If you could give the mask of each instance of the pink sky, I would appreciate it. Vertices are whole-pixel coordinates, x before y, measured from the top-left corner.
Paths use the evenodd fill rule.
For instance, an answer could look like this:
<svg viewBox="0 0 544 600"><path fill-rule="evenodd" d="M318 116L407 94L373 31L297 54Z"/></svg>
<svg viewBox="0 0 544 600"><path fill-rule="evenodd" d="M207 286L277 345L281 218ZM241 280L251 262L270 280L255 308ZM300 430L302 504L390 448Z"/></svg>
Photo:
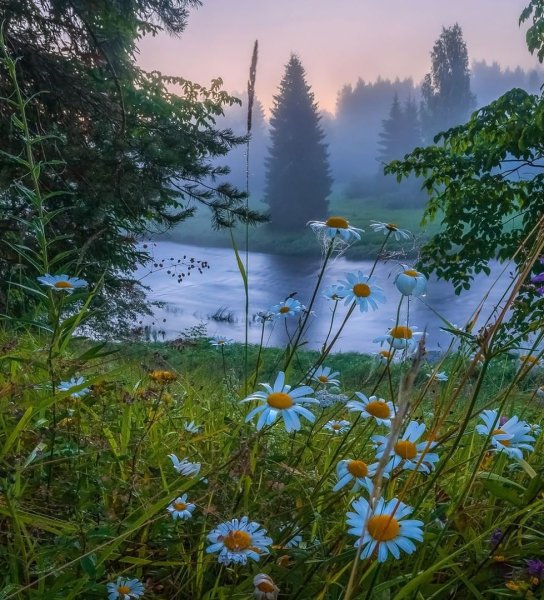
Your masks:
<svg viewBox="0 0 544 600"><path fill-rule="evenodd" d="M529 0L215 0L203 0L203 6L191 13L186 31L178 39L163 33L155 38L146 38L140 42L140 65L147 70L158 70L166 74L178 75L206 86L212 78L222 77L227 91L245 90L254 39L259 39L259 60L257 78L257 95L266 108L270 107L291 52L297 53L301 59L320 108L334 112L337 91L345 84L356 82L359 77L371 82L381 75L385 78L412 77L418 83L430 68L430 52L444 25L461 24L471 60L497 61L503 66L531 68L539 64L528 52L525 45L525 27L518 28L518 17Z"/></svg>

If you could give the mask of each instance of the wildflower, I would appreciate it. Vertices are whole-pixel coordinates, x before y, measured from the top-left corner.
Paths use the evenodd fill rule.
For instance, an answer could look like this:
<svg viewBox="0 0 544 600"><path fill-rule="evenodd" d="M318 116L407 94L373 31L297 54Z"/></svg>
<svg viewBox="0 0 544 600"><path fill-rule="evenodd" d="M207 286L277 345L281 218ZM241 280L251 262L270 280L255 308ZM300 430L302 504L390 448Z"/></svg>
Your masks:
<svg viewBox="0 0 544 600"><path fill-rule="evenodd" d="M312 221L308 223L310 227L318 237L320 239L324 238L329 240L329 242L334 242L335 238L338 238L347 243L351 243L360 240L360 234L363 230L349 225L349 221L342 217L336 216L331 216L324 222L316 221Z"/></svg>
<svg viewBox="0 0 544 600"><path fill-rule="evenodd" d="M542 367L543 361L537 356L529 354L518 354L518 360L520 364L520 367L524 367L528 369Z"/></svg>
<svg viewBox="0 0 544 600"><path fill-rule="evenodd" d="M74 290L86 287L88 285L86 281L75 277L70 277L67 275L56 275L44 274L46 275L37 277L37 280L42 284L57 292L64 292L71 294Z"/></svg>
<svg viewBox="0 0 544 600"><path fill-rule="evenodd" d="M107 584L108 600L129 600L133 598L140 598L144 593L144 585L137 579L127 579L119 576L116 582L111 582Z"/></svg>
<svg viewBox="0 0 544 600"><path fill-rule="evenodd" d="M337 434L342 434L349 430L350 426L350 422L346 420L330 420L325 424L324 429L332 433Z"/></svg>
<svg viewBox="0 0 544 600"><path fill-rule="evenodd" d="M394 352L391 352L387 350L382 350L376 353L373 353L380 364L385 364L393 362L394 358Z"/></svg>
<svg viewBox="0 0 544 600"><path fill-rule="evenodd" d="M335 377L339 375L339 371L332 372L332 369L329 367L319 367L311 374L311 379L316 382L325 386L330 385L339 386L340 382Z"/></svg>
<svg viewBox="0 0 544 600"><path fill-rule="evenodd" d="M285 384L285 373L280 371L277 376L273 386L266 384L259 384L267 390L255 392L240 402L246 402L257 400L263 402L247 415L245 421L249 422L255 415L260 414L256 427L258 431L266 424L273 424L280 414L283 418L285 426L287 432L298 431L301 427L299 414L311 422L315 422L315 416L307 409L299 404L306 403L319 403L316 399L308 397L315 392L308 386L301 386L291 391L291 386Z"/></svg>
<svg viewBox="0 0 544 600"><path fill-rule="evenodd" d="M396 241L400 241L403 239L408 239L411 237L411 233L409 231L401 229L394 223L385 223L377 221L371 221L370 227L371 227L375 233L382 232L386 235L392 235Z"/></svg>
<svg viewBox="0 0 544 600"><path fill-rule="evenodd" d="M323 390L318 390L315 394L316 400L318 401L320 408L327 408L337 403L344 404L348 403L348 396L341 394L335 394L330 392L326 389L321 389Z"/></svg>
<svg viewBox="0 0 544 600"><path fill-rule="evenodd" d="M201 426L197 426L194 421L190 421L189 423L185 422L184 426L183 426L186 431L190 433L195 434L199 433L201 429Z"/></svg>
<svg viewBox="0 0 544 600"><path fill-rule="evenodd" d="M434 442L424 441L416 443L422 436L426 428L425 424L415 421L411 421L402 436L396 443L390 451L388 464L386 464L385 471L389 472L400 466L406 470L416 470L428 474L434 467L439 458L438 454L428 452L437 444ZM378 445L376 452L376 458L381 459L386 450L388 439L386 436L381 436L377 435L372 437L372 441Z"/></svg>
<svg viewBox="0 0 544 600"><path fill-rule="evenodd" d="M498 547L501 542L503 538L503 533L502 529L498 528L493 531L493 532L490 538L490 544L492 548L492 550L494 550Z"/></svg>
<svg viewBox="0 0 544 600"><path fill-rule="evenodd" d="M180 474L186 476L192 476L197 475L200 471L201 463L191 463L185 457L181 462L174 453L167 456L171 459L174 469Z"/></svg>
<svg viewBox="0 0 544 600"><path fill-rule="evenodd" d="M68 392L73 388L78 387L84 385L85 380L82 376L78 378L72 378L67 381L61 381L57 387L58 391L63 392ZM71 395L72 398L80 398L91 392L90 391L90 388L84 388L80 390L73 392Z"/></svg>
<svg viewBox="0 0 544 600"><path fill-rule="evenodd" d="M355 273L350 273L346 275L346 280L341 281L337 289L337 293L345 300L344 304L347 305L353 301L358 304L361 312L368 312L369 306L374 310L378 310L378 302L384 304L386 300L383 290L379 287L369 283L369 277L363 275L361 271Z"/></svg>
<svg viewBox="0 0 544 600"><path fill-rule="evenodd" d="M283 301L278 304L273 306L270 311L276 319L283 317L291 316L295 316L302 312L305 307L297 300L293 298L288 298L287 300Z"/></svg>
<svg viewBox="0 0 544 600"><path fill-rule="evenodd" d="M296 535L291 538L291 539L287 541L284 547L288 549L296 548L297 547L301 544L302 540L303 539L301 535Z"/></svg>
<svg viewBox="0 0 544 600"><path fill-rule="evenodd" d="M380 563L386 561L390 552L395 559L399 559L401 550L411 555L416 548L412 540L423 541L423 522L418 520L404 519L414 511L411 507L394 498L386 502L383 498L379 499L374 510L372 510L367 500L360 498L353 501L352 505L355 512L347 512L348 533L357 536L355 547L362 548L360 559L370 558L377 549L377 559Z"/></svg>
<svg viewBox="0 0 544 600"><path fill-rule="evenodd" d="M272 543L272 539L266 536L266 532L257 522L249 522L248 516L241 519L234 519L221 524L209 533L207 537L211 544L206 550L207 554L219 552L218 562L225 565L234 564L246 564L248 559L258 561L261 554L269 554L268 546Z"/></svg>
<svg viewBox="0 0 544 600"><path fill-rule="evenodd" d="M434 372L430 374L427 374L427 377L434 381L443 382L447 382L448 380L448 376L445 371L443 371L438 373Z"/></svg>
<svg viewBox="0 0 544 600"><path fill-rule="evenodd" d="M212 338L211 338L209 343L213 346L220 347L227 345L230 345L234 343L234 339L228 338L224 336L219 335Z"/></svg>
<svg viewBox="0 0 544 600"><path fill-rule="evenodd" d="M390 329L387 335L378 337L373 340L375 342L380 342L382 346L386 341L392 349L409 350L416 344L418 339L422 334L422 332L418 332L407 326L397 325Z"/></svg>
<svg viewBox="0 0 544 600"><path fill-rule="evenodd" d="M347 459L339 461L336 468L337 482L333 489L334 492L338 491L353 481L353 485L350 491L355 492L359 491L361 488L365 488L370 494L374 488L370 478L375 475L378 462L370 465L361 460Z"/></svg>
<svg viewBox="0 0 544 600"><path fill-rule="evenodd" d="M536 391L536 393L537 397L542 398L544 398L544 386L539 386Z"/></svg>
<svg viewBox="0 0 544 600"><path fill-rule="evenodd" d="M387 402L383 399L372 395L369 399L363 394L359 392L354 393L361 401L353 400L348 402L347 407L350 411L360 411L362 419L374 418L377 424L391 427L391 419L395 413L394 404L390 401Z"/></svg>
<svg viewBox="0 0 544 600"><path fill-rule="evenodd" d="M527 572L529 576L538 578L539 582L544 579L544 562L539 559L531 559L526 561L527 567Z"/></svg>
<svg viewBox="0 0 544 600"><path fill-rule="evenodd" d="M420 296L425 294L427 286L427 279L423 274L414 269L406 269L398 273L394 281L395 285L402 295L411 296L409 295Z"/></svg>
<svg viewBox="0 0 544 600"><path fill-rule="evenodd" d="M278 596L280 590L269 576L263 573L260 573L253 578L254 591L253 595L258 600L277 600Z"/></svg>
<svg viewBox="0 0 544 600"><path fill-rule="evenodd" d="M162 385L165 385L174 381L177 379L177 375L171 371L165 370L154 370L149 373L149 377L154 381Z"/></svg>
<svg viewBox="0 0 544 600"><path fill-rule="evenodd" d="M194 504L186 502L188 495L184 494L183 496L175 499L167 508L171 515L174 520L179 519L186 520L191 518L193 512L196 508Z"/></svg>
<svg viewBox="0 0 544 600"><path fill-rule="evenodd" d="M323 297L329 300L331 300L337 302L341 300L342 300L342 296L339 295L338 290L339 286L334 284L329 286L323 291Z"/></svg>
<svg viewBox="0 0 544 600"><path fill-rule="evenodd" d="M542 430L542 428L540 424L529 424L530 429L529 433L535 437L535 439L539 437Z"/></svg>
<svg viewBox="0 0 544 600"><path fill-rule="evenodd" d="M491 436L491 443L495 451L500 452L504 452L507 456L521 460L523 456L522 450L527 450L532 452L534 449L530 442L534 442L535 438L530 435L531 426L524 421L520 421L516 415L500 425L497 410L484 410L480 416L484 423L476 426L476 431L480 434L486 436Z"/></svg>

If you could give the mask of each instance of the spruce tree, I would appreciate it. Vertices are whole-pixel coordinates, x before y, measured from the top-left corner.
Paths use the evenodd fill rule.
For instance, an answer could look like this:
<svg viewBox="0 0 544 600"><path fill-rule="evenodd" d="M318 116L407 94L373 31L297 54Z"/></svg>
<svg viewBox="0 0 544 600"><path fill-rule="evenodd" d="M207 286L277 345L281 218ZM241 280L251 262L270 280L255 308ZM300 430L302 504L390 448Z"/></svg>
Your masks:
<svg viewBox="0 0 544 600"><path fill-rule="evenodd" d="M431 52L432 65L431 72L426 75L422 87L421 117L424 136L429 142L439 132L464 122L475 105L475 98L470 89L470 74L467 48L462 35L460 25L456 24L451 27L443 29Z"/></svg>
<svg viewBox="0 0 544 600"><path fill-rule="evenodd" d="M378 147L379 145L378 160L382 163L388 163L396 159L400 159L406 154L415 148L421 142L419 120L417 108L415 101L410 97L402 107L397 94L395 94L388 118L382 121L382 130L379 136Z"/></svg>
<svg viewBox="0 0 544 600"><path fill-rule="evenodd" d="M275 95L270 124L270 136L271 144L266 162L266 182L265 201L269 206L272 228L294 231L303 229L309 220L325 218L327 214L327 197L330 193L332 184L327 157L327 150L313 93L305 78L305 71L298 57L292 55L287 65L279 89L279 94Z"/></svg>

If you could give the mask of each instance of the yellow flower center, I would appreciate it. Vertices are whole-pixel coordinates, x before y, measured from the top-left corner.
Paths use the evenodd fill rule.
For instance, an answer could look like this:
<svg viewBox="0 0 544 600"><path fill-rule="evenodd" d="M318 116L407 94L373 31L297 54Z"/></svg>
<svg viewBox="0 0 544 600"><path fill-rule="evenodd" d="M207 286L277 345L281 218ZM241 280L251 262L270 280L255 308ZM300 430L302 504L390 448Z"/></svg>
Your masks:
<svg viewBox="0 0 544 600"><path fill-rule="evenodd" d="M394 339L411 339L413 334L411 328L404 326L396 326L391 329L390 334Z"/></svg>
<svg viewBox="0 0 544 600"><path fill-rule="evenodd" d="M391 231L396 231L398 230L398 226L396 224L392 223L388 223L387 225L386 223L386 228Z"/></svg>
<svg viewBox="0 0 544 600"><path fill-rule="evenodd" d="M336 216L332 216L327 219L325 225L332 228L347 229L349 226L349 222L345 219L341 217Z"/></svg>
<svg viewBox="0 0 544 600"><path fill-rule="evenodd" d="M182 511L186 509L188 505L186 503L182 502L174 502L173 506L176 511Z"/></svg>
<svg viewBox="0 0 544 600"><path fill-rule="evenodd" d="M324 383L328 382L328 377L324 375L319 375L317 379L321 382Z"/></svg>
<svg viewBox="0 0 544 600"><path fill-rule="evenodd" d="M389 418L390 414L390 410L388 406L385 402L380 401L376 401L370 402L366 405L366 412L375 417L383 419Z"/></svg>
<svg viewBox="0 0 544 600"><path fill-rule="evenodd" d="M493 436L498 435L503 435L507 433L503 430L499 428L500 429L497 429L493 430L492 434ZM499 443L507 447L510 446L510 440L506 439L502 439L504 440L497 440Z"/></svg>
<svg viewBox="0 0 544 600"><path fill-rule="evenodd" d="M252 540L251 535L244 531L240 530L233 530L228 533L222 540L224 545L231 551L240 551L250 548Z"/></svg>
<svg viewBox="0 0 544 600"><path fill-rule="evenodd" d="M175 381L177 378L176 374L170 371L164 370L155 370L150 373L150 377L153 381L164 384Z"/></svg>
<svg viewBox="0 0 544 600"><path fill-rule="evenodd" d="M358 297L366 297L370 296L371 292L370 288L367 284L363 283L358 283L353 286L353 293Z"/></svg>
<svg viewBox="0 0 544 600"><path fill-rule="evenodd" d="M73 286L70 282L66 281L59 281L54 284L55 289L56 288L61 289L68 289L73 288Z"/></svg>
<svg viewBox="0 0 544 600"><path fill-rule="evenodd" d="M117 588L117 592L120 594L128 595L131 591L131 590L128 586L124 585L122 585Z"/></svg>
<svg viewBox="0 0 544 600"><path fill-rule="evenodd" d="M262 581L256 586L259 591L266 593L271 593L275 591L275 586L270 582L266 581Z"/></svg>
<svg viewBox="0 0 544 600"><path fill-rule="evenodd" d="M419 275L418 271L417 271L413 269L409 269L404 271L404 274L412 277L416 277Z"/></svg>
<svg viewBox="0 0 544 600"><path fill-rule="evenodd" d="M294 404L292 399L290 395L286 393L280 392L274 392L269 394L267 398L267 402L269 406L275 409L286 409L290 408Z"/></svg>
<svg viewBox="0 0 544 600"><path fill-rule="evenodd" d="M412 442L405 440L399 440L395 445L394 449L396 454L400 456L405 459L412 460L417 454L417 450L416 445Z"/></svg>
<svg viewBox="0 0 544 600"><path fill-rule="evenodd" d="M347 468L349 473L355 477L359 478L366 477L368 473L368 467L366 463L362 461L358 460L352 460L348 462Z"/></svg>
<svg viewBox="0 0 544 600"><path fill-rule="evenodd" d="M279 312L283 314L288 313L290 309L286 306L282 306L279 310Z"/></svg>
<svg viewBox="0 0 544 600"><path fill-rule="evenodd" d="M377 515L370 518L367 525L369 534L376 540L381 542L385 541L389 541L397 537L400 532L400 527L397 519L390 515Z"/></svg>
<svg viewBox="0 0 544 600"><path fill-rule="evenodd" d="M525 362L533 365L537 364L539 360L537 357L530 355L523 355L519 357L522 362Z"/></svg>
<svg viewBox="0 0 544 600"><path fill-rule="evenodd" d="M342 426L340 424L336 423L335 423L331 425L334 430L340 430Z"/></svg>
<svg viewBox="0 0 544 600"><path fill-rule="evenodd" d="M386 350L383 350L379 352L380 355L385 358L390 358L392 355L392 353Z"/></svg>

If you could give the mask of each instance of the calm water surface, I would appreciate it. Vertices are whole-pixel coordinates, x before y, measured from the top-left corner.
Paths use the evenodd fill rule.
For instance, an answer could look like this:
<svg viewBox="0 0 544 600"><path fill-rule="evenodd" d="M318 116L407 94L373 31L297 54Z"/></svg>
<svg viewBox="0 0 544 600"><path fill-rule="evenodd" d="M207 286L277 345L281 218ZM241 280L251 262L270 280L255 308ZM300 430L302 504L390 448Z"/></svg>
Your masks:
<svg viewBox="0 0 544 600"><path fill-rule="evenodd" d="M177 338L184 329L206 321L208 335L224 335L239 341L244 340L244 296L243 285L232 250L224 248L205 248L163 241L155 243L154 256L159 259L191 257L209 262L210 268L199 274L195 269L181 285L164 271L148 274L143 269L139 272L142 282L150 287L149 299L167 302L166 307L155 311L154 325L166 332L166 339ZM249 253L250 315L265 310L294 292L298 292L295 298L308 305L321 265L321 257L290 257L259 253ZM432 350L447 347L452 337L438 328L443 324L438 314L456 325L464 325L501 270L498 265L493 265L491 276L479 275L471 289L456 297L451 284L431 278L426 298L411 300L410 305L410 324L428 332L427 347ZM388 301L375 312L362 313L356 308L335 347L336 351L350 351L371 352L380 348L372 339L383 334L394 324L400 295L392 284L399 267L395 262L377 265L373 278L384 290ZM309 348L320 348L329 329L333 303L320 296L314 306L315 313L306 336ZM367 275L372 267L372 261L351 261L342 256L329 263L322 285L321 290L340 279L349 272L360 270ZM283 319L266 327L265 340L269 345L280 346L285 344L287 337ZM487 317L499 300L509 280L506 274L491 291L484 306L483 317ZM217 322L209 318L222 307L232 314L234 322ZM252 321L249 332L251 342L259 343L261 324ZM287 318L288 329L292 332L296 323L295 318ZM341 319L347 309L340 305L337 312ZM406 302L401 315L406 319Z"/></svg>

